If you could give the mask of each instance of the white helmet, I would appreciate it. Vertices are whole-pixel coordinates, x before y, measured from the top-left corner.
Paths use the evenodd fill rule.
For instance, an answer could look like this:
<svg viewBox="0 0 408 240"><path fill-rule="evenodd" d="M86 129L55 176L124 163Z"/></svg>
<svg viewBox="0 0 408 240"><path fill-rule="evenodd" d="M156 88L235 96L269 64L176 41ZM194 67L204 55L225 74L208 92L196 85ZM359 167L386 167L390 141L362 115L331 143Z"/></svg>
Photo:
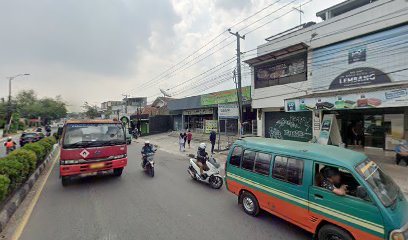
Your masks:
<svg viewBox="0 0 408 240"><path fill-rule="evenodd" d="M204 143L200 143L199 146L200 149L205 149L206 148L206 144Z"/></svg>
<svg viewBox="0 0 408 240"><path fill-rule="evenodd" d="M6 139L11 140L12 140L12 137L9 137Z"/></svg>
<svg viewBox="0 0 408 240"><path fill-rule="evenodd" d="M143 143L148 144L150 144L150 142L151 141L147 140Z"/></svg>

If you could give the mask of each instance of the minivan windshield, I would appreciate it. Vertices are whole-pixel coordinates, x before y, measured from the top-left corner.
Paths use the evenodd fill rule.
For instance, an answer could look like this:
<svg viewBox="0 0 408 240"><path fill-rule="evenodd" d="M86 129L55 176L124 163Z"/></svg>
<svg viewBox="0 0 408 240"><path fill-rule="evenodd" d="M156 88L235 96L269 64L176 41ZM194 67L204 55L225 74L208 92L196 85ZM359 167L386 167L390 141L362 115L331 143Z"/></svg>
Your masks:
<svg viewBox="0 0 408 240"><path fill-rule="evenodd" d="M382 202L384 206L388 207L392 205L396 200L398 196L399 188L391 178L387 175L371 160L367 159L356 167L357 172L361 175Z"/></svg>
<svg viewBox="0 0 408 240"><path fill-rule="evenodd" d="M106 124L94 124L96 123L89 124L86 123L82 124L68 124L66 127L64 139L63 144L63 148L78 148L89 147L106 146L117 145L126 143L124 130L122 125L118 123Z"/></svg>

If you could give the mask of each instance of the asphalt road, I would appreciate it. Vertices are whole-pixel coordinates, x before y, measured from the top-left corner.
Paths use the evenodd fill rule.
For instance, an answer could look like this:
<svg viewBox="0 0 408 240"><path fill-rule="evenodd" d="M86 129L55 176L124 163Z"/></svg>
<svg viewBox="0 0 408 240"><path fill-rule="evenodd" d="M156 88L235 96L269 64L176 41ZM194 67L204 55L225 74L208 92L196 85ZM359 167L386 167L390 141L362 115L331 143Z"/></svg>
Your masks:
<svg viewBox="0 0 408 240"><path fill-rule="evenodd" d="M262 213L256 218L246 215L237 203L237 198L223 187L219 190L215 190L203 184L193 181L186 171L188 160L159 150L156 155L155 178L148 177L140 168L140 147L133 143L129 148L129 164L120 178L105 176L90 177L77 181L66 187L62 187L58 174L58 164L56 164L33 211L20 239L26 240L39 239L43 240L88 239L102 240L131 239L169 240L174 239L184 240L233 239L286 239L311 239L311 234L307 233L299 228L267 213Z"/></svg>

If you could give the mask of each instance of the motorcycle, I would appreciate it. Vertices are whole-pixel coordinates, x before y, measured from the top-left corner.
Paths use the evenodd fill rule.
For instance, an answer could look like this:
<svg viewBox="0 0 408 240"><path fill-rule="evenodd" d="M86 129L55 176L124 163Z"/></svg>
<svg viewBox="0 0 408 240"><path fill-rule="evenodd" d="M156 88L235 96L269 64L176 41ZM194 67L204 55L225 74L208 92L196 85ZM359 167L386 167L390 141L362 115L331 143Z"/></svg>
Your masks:
<svg viewBox="0 0 408 240"><path fill-rule="evenodd" d="M16 151L16 147L14 146L15 147L7 148L6 149L6 155L7 155L14 151L15 149Z"/></svg>
<svg viewBox="0 0 408 240"><path fill-rule="evenodd" d="M151 176L152 177L154 177L154 161L153 157L155 153L151 153L147 154L143 154L142 158L142 162L141 165L145 172ZM144 167L143 166L143 161L145 157L147 161Z"/></svg>
<svg viewBox="0 0 408 240"><path fill-rule="evenodd" d="M212 188L216 189L220 189L222 187L223 183L223 179L220 174L220 165L212 156L206 160L206 166L204 166L204 174L208 175L207 176L204 180L200 173L200 169L198 165L197 166L196 161L195 157L190 159L190 164L187 170L190 175L194 180L202 182L209 184Z"/></svg>
<svg viewBox="0 0 408 240"><path fill-rule="evenodd" d="M51 136L51 132L49 131L46 132L46 137L47 137Z"/></svg>

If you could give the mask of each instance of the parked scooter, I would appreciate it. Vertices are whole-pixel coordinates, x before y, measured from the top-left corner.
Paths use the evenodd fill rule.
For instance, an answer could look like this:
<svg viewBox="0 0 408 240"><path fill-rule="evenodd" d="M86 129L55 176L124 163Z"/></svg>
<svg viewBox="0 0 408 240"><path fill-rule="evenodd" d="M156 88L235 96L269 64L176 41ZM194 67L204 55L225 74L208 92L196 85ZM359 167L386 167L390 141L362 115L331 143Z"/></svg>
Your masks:
<svg viewBox="0 0 408 240"><path fill-rule="evenodd" d="M191 158L190 160L190 164L187 170L191 177L195 180L209 184L212 188L216 189L220 189L222 187L223 183L223 179L220 174L220 165L212 156L206 160L206 167L204 168L204 172L207 176L204 180L200 174L200 169L196 163L196 159L195 158Z"/></svg>
<svg viewBox="0 0 408 240"><path fill-rule="evenodd" d="M147 154L143 154L142 158L142 162L141 165L146 173L150 175L152 177L154 177L154 160L153 158L155 153L151 153ZM147 160L145 165L143 168L143 161L146 157L146 161ZM155 149L154 152L156 151Z"/></svg>
<svg viewBox="0 0 408 240"><path fill-rule="evenodd" d="M139 135L140 135L136 127L132 132L132 135L134 139L138 139Z"/></svg>

